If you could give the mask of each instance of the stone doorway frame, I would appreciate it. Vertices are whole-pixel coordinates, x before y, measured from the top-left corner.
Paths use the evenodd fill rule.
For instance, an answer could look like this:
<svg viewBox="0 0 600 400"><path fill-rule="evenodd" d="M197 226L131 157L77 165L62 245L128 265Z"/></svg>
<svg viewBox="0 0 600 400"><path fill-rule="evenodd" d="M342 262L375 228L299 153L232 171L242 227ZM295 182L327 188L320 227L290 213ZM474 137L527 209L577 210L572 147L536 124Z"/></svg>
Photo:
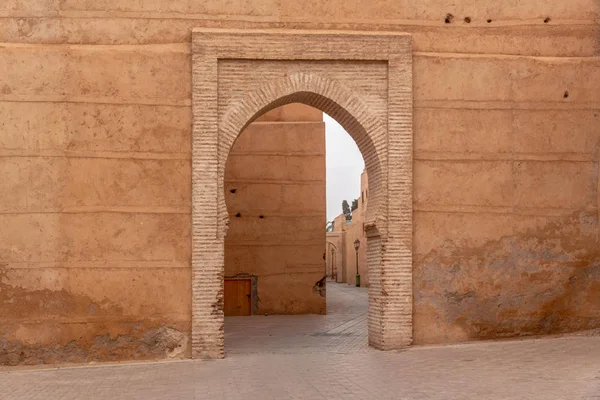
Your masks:
<svg viewBox="0 0 600 400"><path fill-rule="evenodd" d="M236 138L250 122L267 111L286 104L300 102L324 111L337 120L352 136L362 153L369 178L371 197L365 221L367 241L367 264L370 276L368 330L370 345L383 350L399 349L412 343L412 168L413 142L412 119L412 48L410 34L375 32L195 29L192 33L192 99L193 123L192 148L192 358L224 358L223 286L224 282L224 243L228 219L223 190L224 167L230 149ZM382 65L385 69L385 92L369 96L352 87L350 77L355 70L368 74L382 71ZM271 79L254 82L253 62L285 62L290 72ZM323 66L329 62L344 70L339 79ZM240 63L240 68L221 73L219 67L225 62Z"/></svg>

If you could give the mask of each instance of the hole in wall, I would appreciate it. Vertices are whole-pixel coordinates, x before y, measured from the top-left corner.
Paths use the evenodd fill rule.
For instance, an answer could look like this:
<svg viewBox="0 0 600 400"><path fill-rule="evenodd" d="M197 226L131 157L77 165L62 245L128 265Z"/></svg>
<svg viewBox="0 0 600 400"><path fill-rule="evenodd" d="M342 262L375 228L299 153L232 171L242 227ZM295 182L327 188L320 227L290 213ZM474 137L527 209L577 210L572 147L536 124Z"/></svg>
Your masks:
<svg viewBox="0 0 600 400"><path fill-rule="evenodd" d="M547 17L544 19L544 23L547 23L551 22L551 18L549 17Z"/></svg>
<svg viewBox="0 0 600 400"><path fill-rule="evenodd" d="M452 22L454 18L455 17L451 14L447 14L445 18L445 23L448 24L452 23Z"/></svg>
<svg viewBox="0 0 600 400"><path fill-rule="evenodd" d="M565 97L565 99L569 97L569 93L566 89L563 96L564 99Z"/></svg>
<svg viewBox="0 0 600 400"><path fill-rule="evenodd" d="M471 18L469 17L465 17L464 20L465 23L471 23Z"/></svg>
<svg viewBox="0 0 600 400"><path fill-rule="evenodd" d="M264 215L260 215L259 217L260 219L264 219L265 218Z"/></svg>
<svg viewBox="0 0 600 400"><path fill-rule="evenodd" d="M237 212L235 216L238 218L242 217L241 216L241 213L238 212L238 214Z"/></svg>
<svg viewBox="0 0 600 400"><path fill-rule="evenodd" d="M492 21L492 19L488 19L487 22L487 23L491 23Z"/></svg>
<svg viewBox="0 0 600 400"><path fill-rule="evenodd" d="M235 194L237 191L237 189L232 189L231 188L230 193Z"/></svg>

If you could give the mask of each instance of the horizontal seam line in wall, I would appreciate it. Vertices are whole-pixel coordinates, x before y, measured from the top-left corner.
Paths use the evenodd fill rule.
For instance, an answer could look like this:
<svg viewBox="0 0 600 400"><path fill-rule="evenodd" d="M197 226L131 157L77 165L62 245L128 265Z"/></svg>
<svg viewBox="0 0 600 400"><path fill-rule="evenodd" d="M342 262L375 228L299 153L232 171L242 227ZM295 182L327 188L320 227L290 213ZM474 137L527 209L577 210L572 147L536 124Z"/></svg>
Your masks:
<svg viewBox="0 0 600 400"><path fill-rule="evenodd" d="M238 242L234 244L226 243L224 247L297 247L318 245L321 246L324 244L325 240L318 240L320 241L309 242L305 242L297 241L293 244L269 243L271 242L265 241L256 242L252 243Z"/></svg>
<svg viewBox="0 0 600 400"><path fill-rule="evenodd" d="M287 265L283 269L288 270L295 271L299 269L312 269L316 268L319 272L321 270L322 266L322 261L320 260L316 262L308 263L310 262Z"/></svg>
<svg viewBox="0 0 600 400"><path fill-rule="evenodd" d="M4 263L8 262L12 265L16 265L23 264L21 265L34 264L50 264L54 265L59 264L72 264L81 265L82 263L95 264L100 264L104 263L106 264L129 263L145 263L149 264L168 263L188 263L188 261L175 260L171 259L161 259L145 260L141 259L109 260L85 260L87 259L80 260L58 261L54 260L50 261L8 261L0 259L0 263Z"/></svg>
<svg viewBox="0 0 600 400"><path fill-rule="evenodd" d="M308 125L313 124L321 126L325 124L325 122L323 121L285 121L287 120L279 121L256 121L256 120L252 122L250 126L257 125Z"/></svg>
<svg viewBox="0 0 600 400"><path fill-rule="evenodd" d="M455 100L434 99L430 100L414 100L414 110L425 109L452 109L465 110L488 111L519 111L523 110L528 111L595 111L600 110L600 103L575 103L567 101L563 102L558 101L552 102L520 101L476 100L455 99ZM549 104L558 105L555 107L546 106ZM538 107L541 105L546 107Z"/></svg>
<svg viewBox="0 0 600 400"><path fill-rule="evenodd" d="M295 271L287 271L276 273L265 274L261 274L260 277L272 276L291 275L295 275L308 273L312 273L319 274L325 272L321 269L324 267L320 266L319 268L315 268L315 270Z"/></svg>
<svg viewBox="0 0 600 400"><path fill-rule="evenodd" d="M433 156L425 157L415 156L414 161L443 161L476 163L477 162L512 162L514 161L519 162L523 161L528 162L551 162L580 163L593 163L598 162L594 159L594 155L589 155L583 156L579 159L569 159L561 158L556 155L546 155L543 154L539 155L534 155L527 157L516 155L508 157L492 157L494 156L475 158L460 158L460 156L441 156L437 157ZM546 157L543 159L538 159L542 157Z"/></svg>
<svg viewBox="0 0 600 400"><path fill-rule="evenodd" d="M325 182L325 179L321 180L271 180L265 179L261 180L257 179L229 179L225 178L224 182L225 184L232 183L249 183L254 184L258 183L263 184L277 184L275 185L284 184L295 185L302 186L317 183L321 183Z"/></svg>
<svg viewBox="0 0 600 400"><path fill-rule="evenodd" d="M591 103L586 107L581 105L581 103L565 102L530 102L526 101L520 102L501 101L491 100L468 100L459 99L455 100L414 100L414 109L449 109L472 110L495 111L530 110L537 111L587 111L600 110L600 103ZM87 101L34 99L23 100L7 99L0 99L0 103L37 103L60 104L93 104L113 106L163 107L178 108L191 108L191 104L144 103L138 102L119 102ZM493 103L495 106L490 107L485 104L479 107L471 106L465 106L463 103L479 104L484 103ZM423 105L423 103L436 103L460 103L456 105L448 105L444 104L436 105ZM551 104L562 105L558 107L536 107L536 105L546 105ZM527 107L504 107L500 105L522 105Z"/></svg>
<svg viewBox="0 0 600 400"><path fill-rule="evenodd" d="M115 322L131 323L148 322L163 321L166 323L175 323L184 322L189 323L191 319L179 319L180 318L185 318L185 316L180 314L167 314L163 316L149 316L137 319L133 319L137 315L130 315L131 318L125 318L105 316L94 317L78 319L74 318L72 319L68 317L47 318L31 319L3 318L2 321L23 324L37 324L53 322L60 324L83 324L92 323ZM179 318L177 319L169 319L176 315ZM168 322L164 320L168 318Z"/></svg>
<svg viewBox="0 0 600 400"><path fill-rule="evenodd" d="M600 110L600 103L586 108L571 107L539 108L524 108L526 107L518 108L496 107L466 107L461 105L455 106L447 106L443 105L437 106L421 106L415 105L414 110L428 109L443 110L458 110L481 111L596 111ZM441 100L440 101L449 102L452 100ZM458 102L463 102L466 100L455 100ZM432 102L436 100L428 100Z"/></svg>
<svg viewBox="0 0 600 400"><path fill-rule="evenodd" d="M544 212L536 213L501 211L495 212L491 210L445 210L423 209L414 208L413 212L425 213L442 214L483 214L494 215L517 216L540 217L564 217L568 216L574 212L580 211L589 212L593 212L588 210L582 210L562 209L557 211L564 211L566 212L561 214L551 213L542 213ZM540 208L541 211L546 209Z"/></svg>
<svg viewBox="0 0 600 400"><path fill-rule="evenodd" d="M270 212L263 214L253 214L255 213L249 214L243 213L241 217L256 217L265 216L273 218L289 218L294 219L303 218L301 219L310 218L320 218L324 216L321 212L316 211L313 213L302 213L301 217L297 214L290 214L274 213ZM229 214L230 217L234 217L236 215L236 211L230 211ZM243 209L238 211L243 212ZM232 205L231 208L235 208Z"/></svg>
<svg viewBox="0 0 600 400"><path fill-rule="evenodd" d="M185 211L183 210L162 210L158 211L138 210L117 210L111 209L89 210L68 210L46 211L0 211L0 215L10 215L55 214L101 214L105 213L116 214L168 214L187 215L191 215L191 205L189 210Z"/></svg>
<svg viewBox="0 0 600 400"><path fill-rule="evenodd" d="M59 100L16 100L0 99L0 103L37 103L60 104L95 104L102 105L127 106L150 107L158 107L181 108L190 108L192 104L180 104L140 103L124 103L110 102L88 101Z"/></svg>
<svg viewBox="0 0 600 400"><path fill-rule="evenodd" d="M101 270L191 270L191 262L189 266L172 266L158 267L154 266L142 267L137 266L135 267L115 267L109 266L105 267L99 266L62 266L58 265L48 266L33 266L29 265L20 267L9 266L16 263L2 261L1 262L8 265L1 268L4 270L14 270L37 269L78 269ZM20 262L16 264L24 264ZM77 263L75 262L69 262L72 263ZM126 263L125 261L122 263Z"/></svg>
<svg viewBox="0 0 600 400"><path fill-rule="evenodd" d="M504 59L512 59L517 60L521 59L542 60L556 60L558 59L562 61L567 60L579 61L590 60L600 60L600 56L591 56L587 57L579 56L559 57L553 56L543 56L521 55L489 54L491 53L465 53L443 52L421 52L417 51L412 53L414 57L419 57L452 58L461 58L486 59L491 58L495 59L499 58Z"/></svg>
<svg viewBox="0 0 600 400"><path fill-rule="evenodd" d="M156 43L118 44L117 45L101 43L96 44L62 43L48 43L44 42L40 43L16 42L0 42L0 48L9 49L26 49L33 50L42 47L46 47L47 51L68 50L86 50L95 52L99 52L103 50L109 50L122 51L135 50L139 53L143 51L156 53L160 51L163 54L167 53L191 55L189 42Z"/></svg>
<svg viewBox="0 0 600 400"><path fill-rule="evenodd" d="M135 159L135 160L158 161L188 161L192 159L191 155L169 157L169 156L162 157L155 154L171 154L169 153L157 153L153 154L143 153L136 154L135 152L119 154L84 154L62 154L59 152L52 154L27 153L23 154L2 154L5 152L12 152L12 150L4 150L0 149L0 158L60 158L83 159L95 159L128 160Z"/></svg>
<svg viewBox="0 0 600 400"><path fill-rule="evenodd" d="M131 19L160 20L195 20L204 21L223 22L223 17L228 18L225 22L245 22L268 23L279 23L279 15L262 15L240 14L234 16L234 18L225 13L221 14L208 14L170 11L128 11L84 10L72 10L59 10L55 16L67 19ZM98 13L95 16L75 15L79 13L83 14L88 13Z"/></svg>
<svg viewBox="0 0 600 400"><path fill-rule="evenodd" d="M576 266L580 265L580 261L574 260L564 260L550 259L538 258L534 257L534 258L527 259L527 262L555 263L565 266ZM444 260L465 260L465 256L445 255L435 257ZM421 258L429 257L429 253L413 253L413 256ZM467 259L477 258L477 256L466 256ZM501 238L506 237L506 235L502 235L496 239L497 240Z"/></svg>
<svg viewBox="0 0 600 400"><path fill-rule="evenodd" d="M259 156L282 157L324 157L327 155L324 153L311 153L289 152L284 151L280 152L233 152L233 151L229 153L229 156Z"/></svg>
<svg viewBox="0 0 600 400"><path fill-rule="evenodd" d="M171 42L167 43L159 42L137 43L132 43L125 41L122 43L116 43L108 42L96 44L87 43L80 41L55 43L51 42L34 43L26 42L8 42L0 43L0 47L10 45L14 47L21 46L27 46L31 47L38 46L48 49L54 47L65 46L76 49L76 47L84 48L85 47L110 47L115 50L126 47L132 47L140 48L152 46L162 46L188 44L188 42ZM560 53L552 55L540 56L533 56L524 54L504 53L491 53L471 51L457 52L440 51L434 54L453 54L457 56L462 55L469 55L486 57L491 58L495 56L516 57L532 57L562 59L577 58L583 59L598 58L597 54L593 52L587 55L580 56L566 55ZM189 54L194 54L190 51L171 51L172 53ZM376 62L383 62L379 60L372 60Z"/></svg>
<svg viewBox="0 0 600 400"><path fill-rule="evenodd" d="M583 207L527 207L515 205L491 205L469 204L454 204L432 203L420 203L415 201L413 205L414 208L429 206L434 207L470 207L474 208L476 207L490 209L507 209L520 210L537 209L560 210L574 210L572 211L581 210L596 210L596 206L595 202L592 206Z"/></svg>
<svg viewBox="0 0 600 400"><path fill-rule="evenodd" d="M505 153L451 152L440 152L425 150L416 150L414 158L417 161L526 161L551 162L553 161L576 162L595 162L595 153L575 153L571 152L557 153L517 153L509 152ZM4 150L0 149L0 158L61 158L84 159L100 159L162 161L188 161L192 158L186 153L178 153L186 155L179 157L168 157L168 154L179 154L177 153L154 153L154 155L149 155L149 153L124 152L118 155L111 152L111 154L64 154L59 151L54 154L27 153L23 154L15 154L13 150ZM247 153L229 154L232 155L242 155L246 156L263 155L285 157L301 157L306 154ZM155 154L165 154L164 158ZM49 150L41 150L42 153Z"/></svg>
<svg viewBox="0 0 600 400"><path fill-rule="evenodd" d="M184 20L227 23L238 22L303 24L311 26L320 25L345 25L349 24L369 27L378 26L415 26L457 29L472 29L483 28L493 30L500 28L539 26L541 28L548 28L596 25L598 20L592 19L553 19L551 25L545 24L541 18L517 19L495 19L493 25L488 25L487 18L480 18L487 23L465 25L453 24L449 27L442 19L421 19L401 18L381 20L377 23L358 19L340 19L333 21L317 20L305 18L290 19L283 22L279 13L272 15L263 15L241 14L234 15L193 13L172 11L141 11L85 10L70 9L48 12L44 14L30 14L26 13L18 14L1 13L0 18L49 18L72 19L130 19L153 20ZM89 13L96 13L96 15L89 15ZM340 30L333 27L331 30Z"/></svg>
<svg viewBox="0 0 600 400"><path fill-rule="evenodd" d="M191 108L191 95L189 104L174 103L168 104L168 103L136 102L111 102L105 101L83 100L61 100L39 99L40 100L32 99L23 100L15 99L6 99L0 98L0 103L39 103L62 104L96 104L103 105L126 106L136 106L159 107L187 108Z"/></svg>
<svg viewBox="0 0 600 400"><path fill-rule="evenodd" d="M116 266L112 267L109 265L114 265L124 263L151 264L159 264L164 265L165 263L186 264L186 267L182 266L175 268L186 268L189 261L168 259L160 260L143 260L139 259L131 260L75 260L63 261L59 260L47 261L9 261L0 259L0 263L8 263L13 266L18 265L47 264L50 266L65 265L65 268L71 268L70 263L77 267L83 264L89 264L99 266L97 265L106 264L97 268L114 268L118 269L122 267ZM127 269L143 268L155 268L159 269L164 267L145 267L127 267Z"/></svg>
<svg viewBox="0 0 600 400"><path fill-rule="evenodd" d="M41 266L15 267L2 267L3 270L10 271L20 271L28 269L84 269L93 270L95 269L104 271L113 270L120 270L124 271L141 270L181 270L183 271L192 270L191 263L189 267L89 267L85 266L77 267L46 266Z"/></svg>
<svg viewBox="0 0 600 400"><path fill-rule="evenodd" d="M15 263L20 263L24 264L29 263L55 263L59 262L64 263L110 263L131 262L157 263L168 262L173 262L173 259L154 259L150 260L138 259L111 260L103 260L105 259L100 260L78 259L79 260L63 261L24 261L12 262ZM0 262L2 261L0 258Z"/></svg>

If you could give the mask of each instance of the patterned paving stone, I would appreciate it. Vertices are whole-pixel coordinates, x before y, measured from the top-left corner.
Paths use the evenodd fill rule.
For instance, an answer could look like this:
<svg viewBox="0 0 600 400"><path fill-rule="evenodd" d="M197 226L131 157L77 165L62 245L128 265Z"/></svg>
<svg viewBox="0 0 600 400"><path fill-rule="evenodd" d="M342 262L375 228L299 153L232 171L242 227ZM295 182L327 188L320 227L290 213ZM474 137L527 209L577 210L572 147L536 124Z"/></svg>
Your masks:
<svg viewBox="0 0 600 400"><path fill-rule="evenodd" d="M321 353L325 351L332 353L348 353L362 351L368 349L367 324L368 300L368 289L351 287L347 285L327 282L327 315L284 316L280 315L266 316L262 315L249 317L232 317L226 318L225 327L225 350L228 355L258 353L262 354L273 353L287 354L304 353Z"/></svg>

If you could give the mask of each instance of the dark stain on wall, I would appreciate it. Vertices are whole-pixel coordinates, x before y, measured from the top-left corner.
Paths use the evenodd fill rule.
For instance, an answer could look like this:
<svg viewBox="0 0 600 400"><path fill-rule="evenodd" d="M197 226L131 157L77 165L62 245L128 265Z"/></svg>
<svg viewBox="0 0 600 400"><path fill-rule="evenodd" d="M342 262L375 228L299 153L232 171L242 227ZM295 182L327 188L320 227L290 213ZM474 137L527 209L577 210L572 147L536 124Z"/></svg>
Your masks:
<svg viewBox="0 0 600 400"><path fill-rule="evenodd" d="M323 278L316 282L314 286L313 287L313 291L314 293L318 293L321 297L325 298L326 296L326 277L323 277Z"/></svg>
<svg viewBox="0 0 600 400"><path fill-rule="evenodd" d="M444 245L424 256L415 258L414 271L415 343L429 343L564 333L600 327L600 251L598 247L597 226L594 222L595 229L588 229L590 221L597 221L594 214L578 213L561 221L547 224L543 229L516 236L507 236L478 248L467 248L448 241Z"/></svg>
<svg viewBox="0 0 600 400"><path fill-rule="evenodd" d="M49 344L27 344L9 337L4 334L0 335L0 365L27 365L61 363L76 363L98 361L137 360L163 358L188 355L188 335L177 329L165 326L149 328L146 323L130 323L130 333L115 335L110 333L96 334L92 339L81 337L77 339L73 339L64 344L57 343ZM53 324L47 324L48 329L54 328Z"/></svg>
<svg viewBox="0 0 600 400"><path fill-rule="evenodd" d="M128 321L120 307L107 301L100 303L95 302L85 296L75 295L63 289L55 291L47 289L30 291L7 284L7 271L0 265L0 354L0 365L27 365L76 362L130 360L182 357L189 356L190 351L189 340L190 322L179 323L157 320Z"/></svg>

